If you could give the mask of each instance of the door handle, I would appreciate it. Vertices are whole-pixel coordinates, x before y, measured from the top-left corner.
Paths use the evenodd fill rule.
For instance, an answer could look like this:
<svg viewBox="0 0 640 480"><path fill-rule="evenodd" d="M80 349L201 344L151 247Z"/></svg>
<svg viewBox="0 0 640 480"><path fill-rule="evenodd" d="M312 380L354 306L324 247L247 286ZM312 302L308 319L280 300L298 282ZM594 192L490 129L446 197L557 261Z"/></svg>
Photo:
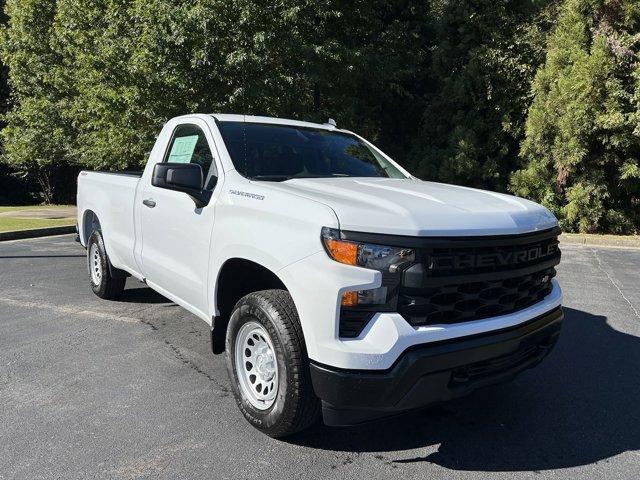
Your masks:
<svg viewBox="0 0 640 480"><path fill-rule="evenodd" d="M156 202L152 199L144 199L142 203L146 206L150 208L154 208L156 206Z"/></svg>

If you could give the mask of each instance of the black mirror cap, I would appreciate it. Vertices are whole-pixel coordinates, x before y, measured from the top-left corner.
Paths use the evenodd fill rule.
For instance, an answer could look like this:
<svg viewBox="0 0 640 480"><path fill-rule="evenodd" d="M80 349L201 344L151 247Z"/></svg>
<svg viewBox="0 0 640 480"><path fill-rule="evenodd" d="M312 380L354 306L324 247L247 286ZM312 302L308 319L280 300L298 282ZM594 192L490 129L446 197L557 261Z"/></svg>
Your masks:
<svg viewBox="0 0 640 480"><path fill-rule="evenodd" d="M157 187L180 191L187 193L194 191L201 191L203 182L203 173L200 165L191 163L159 163L155 165L152 177L152 185Z"/></svg>
<svg viewBox="0 0 640 480"><path fill-rule="evenodd" d="M211 197L211 191L202 189L203 179L203 173L200 165L191 163L169 163L163 162L155 165L152 175L151 184L156 187L187 193L194 201L197 208L201 208L207 205Z"/></svg>

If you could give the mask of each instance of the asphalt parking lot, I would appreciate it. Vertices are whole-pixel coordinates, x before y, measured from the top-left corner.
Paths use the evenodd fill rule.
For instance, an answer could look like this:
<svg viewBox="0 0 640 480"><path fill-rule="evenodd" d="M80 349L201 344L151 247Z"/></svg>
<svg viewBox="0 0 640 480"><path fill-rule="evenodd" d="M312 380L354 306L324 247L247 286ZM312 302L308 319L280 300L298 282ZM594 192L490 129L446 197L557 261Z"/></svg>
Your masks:
<svg viewBox="0 0 640 480"><path fill-rule="evenodd" d="M320 426L285 441L269 439L249 426L239 414L229 389L223 358L210 354L208 325L136 281L129 279L123 299L113 302L100 300L91 293L85 273L84 249L73 241L73 235L0 243L0 478L213 478L217 479L264 478L430 478L560 478L583 479L640 478L640 251L564 245L559 277L565 293L566 318L561 338L553 354L538 368L525 372L512 383L481 390L464 399L418 413L355 428L335 429Z"/></svg>

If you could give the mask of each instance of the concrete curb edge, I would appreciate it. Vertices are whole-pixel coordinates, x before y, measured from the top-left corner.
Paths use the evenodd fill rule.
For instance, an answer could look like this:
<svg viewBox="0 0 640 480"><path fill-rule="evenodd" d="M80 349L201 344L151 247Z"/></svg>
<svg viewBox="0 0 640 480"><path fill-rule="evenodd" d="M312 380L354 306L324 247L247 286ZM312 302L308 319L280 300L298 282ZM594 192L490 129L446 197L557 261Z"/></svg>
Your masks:
<svg viewBox="0 0 640 480"><path fill-rule="evenodd" d="M563 233L560 237L560 244L566 244L599 247L623 248L640 249L640 236L625 236L603 235L577 234Z"/></svg>
<svg viewBox="0 0 640 480"><path fill-rule="evenodd" d="M39 237L68 234L76 232L76 227L72 225L73 226L58 226L16 231L0 232L0 241L5 241Z"/></svg>

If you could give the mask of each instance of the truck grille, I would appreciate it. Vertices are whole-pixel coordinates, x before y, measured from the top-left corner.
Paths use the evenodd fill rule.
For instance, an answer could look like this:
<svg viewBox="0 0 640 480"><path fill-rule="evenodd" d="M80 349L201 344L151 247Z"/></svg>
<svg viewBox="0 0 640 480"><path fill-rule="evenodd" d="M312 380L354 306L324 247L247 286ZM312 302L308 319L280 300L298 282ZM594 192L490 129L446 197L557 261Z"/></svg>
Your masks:
<svg viewBox="0 0 640 480"><path fill-rule="evenodd" d="M443 286L425 290L413 295L399 294L399 311L413 326L438 323L452 323L470 320L475 320L508 313L521 309L536 303L541 300L551 292L551 279L556 275L555 268L549 268L523 276L490 281L482 281Z"/></svg>
<svg viewBox="0 0 640 480"><path fill-rule="evenodd" d="M552 279L556 274L555 267L560 261L560 251L558 247L558 229L543 232L510 237L438 239L435 246L415 249L419 262L405 270L398 294L398 312L413 326L471 321L514 312L537 303L552 291Z"/></svg>

